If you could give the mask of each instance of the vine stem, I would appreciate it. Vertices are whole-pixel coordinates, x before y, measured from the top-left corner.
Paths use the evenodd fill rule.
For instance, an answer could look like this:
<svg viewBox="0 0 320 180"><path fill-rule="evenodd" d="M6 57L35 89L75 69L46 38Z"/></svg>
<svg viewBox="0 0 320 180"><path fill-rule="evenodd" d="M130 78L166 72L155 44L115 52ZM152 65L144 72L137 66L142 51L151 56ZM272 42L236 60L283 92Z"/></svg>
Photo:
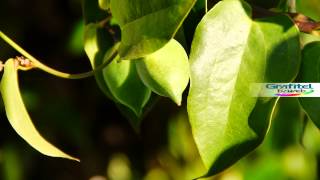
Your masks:
<svg viewBox="0 0 320 180"><path fill-rule="evenodd" d="M70 79L81 79L93 76L96 73L100 71L106 67L107 65L111 63L113 59L118 55L117 50L114 48L112 52L106 61L99 66L93 70L86 72L82 73L74 74L67 73L56 70L42 63L26 51L11 39L1 31L0 32L0 37L13 48L24 56L31 61L33 66L42 70L48 73L61 78Z"/></svg>
<svg viewBox="0 0 320 180"><path fill-rule="evenodd" d="M288 5L290 14L291 13L296 13L296 0L288 0Z"/></svg>
<svg viewBox="0 0 320 180"><path fill-rule="evenodd" d="M208 4L207 0L205 0L205 13L209 12L208 11Z"/></svg>

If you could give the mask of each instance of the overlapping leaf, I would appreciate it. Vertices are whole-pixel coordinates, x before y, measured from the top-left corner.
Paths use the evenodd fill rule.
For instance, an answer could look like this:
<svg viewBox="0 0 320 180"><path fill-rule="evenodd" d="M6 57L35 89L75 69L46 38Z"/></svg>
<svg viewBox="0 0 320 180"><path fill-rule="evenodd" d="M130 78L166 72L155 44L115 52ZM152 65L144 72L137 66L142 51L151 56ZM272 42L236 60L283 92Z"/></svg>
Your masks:
<svg viewBox="0 0 320 180"><path fill-rule="evenodd" d="M301 46L304 46L312 42L316 41L320 41L320 37L318 36L316 36L314 35L301 32L300 35Z"/></svg>
<svg viewBox="0 0 320 180"><path fill-rule="evenodd" d="M13 59L9 59L5 64L4 70L4 74L1 81L0 89L4 103L7 116L10 123L16 132L29 144L34 148L43 154L54 157L60 157L69 159L79 161L79 160L66 154L45 140L39 133L34 126L24 105L20 92L18 82L17 67L16 67Z"/></svg>
<svg viewBox="0 0 320 180"><path fill-rule="evenodd" d="M207 13L198 26L196 30L192 46L190 58L191 68L191 83L188 101L188 111L196 143L205 165L212 173L216 173L231 165L235 161L242 157L245 153L252 149L252 143L247 147L238 147L244 143L253 140L257 137L256 133L251 128L248 123L249 116L255 105L257 98L250 97L249 90L251 83L263 81L266 54L265 48L261 42L263 35L256 25L250 20L251 10L247 4L237 0L226 0L219 3ZM241 154L234 150L237 146L239 151L243 151ZM220 159L221 155L225 159Z"/></svg>
<svg viewBox="0 0 320 180"><path fill-rule="evenodd" d="M97 21L105 18L105 14L99 16L95 16L93 12L100 11L98 7L97 2L91 1L84 1L84 16L88 24L85 25L84 40L84 48L87 55L88 56L93 69L97 68L103 63L104 59L109 60L114 52L119 48L119 42L113 45L113 41L114 41L112 37L105 28L101 27ZM141 121L143 116L139 116L129 108L124 105L120 104L116 98L112 95L104 79L102 71L95 73L95 78L97 83L99 87L102 91L107 97L115 102L118 108L124 116L130 120L130 122L135 129L138 130ZM152 106L157 98L152 98L152 101L149 102L148 105ZM144 112L148 111L146 107L143 111Z"/></svg>
<svg viewBox="0 0 320 180"><path fill-rule="evenodd" d="M274 118L270 132L272 144L270 145L276 150L283 150L286 148L290 147L290 146L298 144L300 140L303 127L303 113L301 108L299 104L298 98L281 98L278 103L276 111L274 115Z"/></svg>
<svg viewBox="0 0 320 180"><path fill-rule="evenodd" d="M138 75L134 62L135 61L121 60L119 56L110 63L110 65L103 70L104 79L114 98L119 102L124 105L128 107L139 117L142 113L143 108L149 100L151 94L151 90L145 86Z"/></svg>
<svg viewBox="0 0 320 180"><path fill-rule="evenodd" d="M111 37L106 31L105 29L99 27L99 25L94 23L90 23L85 26L84 39L84 48L87 55L88 56L93 69L94 69L103 63L104 58L110 58L114 52L115 51L116 51L119 45L115 44L112 48L112 43L113 41ZM114 99L111 94L110 91L106 85L104 80L102 71L95 73L96 82L100 88L108 98L113 99Z"/></svg>
<svg viewBox="0 0 320 180"><path fill-rule="evenodd" d="M320 42L313 42L305 46L302 52L302 65L300 70L299 79L300 82L312 82L319 83L320 81ZM320 98L311 98L306 97L302 98L299 98L300 103L305 111L309 117L315 124L319 129L320 127Z"/></svg>
<svg viewBox="0 0 320 180"><path fill-rule="evenodd" d="M119 50L120 56L124 59L134 59L142 57L159 49L167 43L175 34L181 25L183 21L195 3L195 0L167 0L163 1L155 0L147 0L149 1L141 0L111 0L111 10L112 14L120 25L122 34L121 41L121 45Z"/></svg>
<svg viewBox="0 0 320 180"><path fill-rule="evenodd" d="M276 17L255 22L251 20L251 8L245 2L237 0L223 0L208 12L197 27L192 46L190 58L191 68L191 83L188 101L188 111L193 132L200 154L208 170L208 175L213 175L225 169L258 146L262 141L269 127L272 114L277 99L252 97L249 89L252 83L261 82L290 82L296 76L300 61L298 31L289 17ZM270 68L274 68L274 74L272 74ZM264 20L266 24L260 23ZM269 35L273 30L274 34ZM281 66L276 68L273 66Z"/></svg>
<svg viewBox="0 0 320 180"><path fill-rule="evenodd" d="M267 49L267 54L268 58L266 72L266 82L279 82L277 83L286 82L290 82L294 80L297 75L299 71L301 60L299 33L298 29L293 22L288 16L284 15L278 15L272 17L257 19L256 21L264 35L264 42Z"/></svg>
<svg viewBox="0 0 320 180"><path fill-rule="evenodd" d="M162 96L170 97L173 101L179 105L181 104L182 94L188 84L189 80L189 68L188 57L184 49L176 40L172 39L164 47L153 53L141 59L135 61L139 75L142 80L147 87L151 88L151 90Z"/></svg>

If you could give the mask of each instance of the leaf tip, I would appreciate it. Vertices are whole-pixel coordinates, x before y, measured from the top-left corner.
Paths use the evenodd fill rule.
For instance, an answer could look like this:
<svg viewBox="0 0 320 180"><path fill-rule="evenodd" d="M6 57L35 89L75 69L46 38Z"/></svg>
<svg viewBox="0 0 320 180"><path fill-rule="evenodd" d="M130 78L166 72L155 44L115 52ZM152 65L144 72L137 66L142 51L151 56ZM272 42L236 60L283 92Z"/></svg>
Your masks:
<svg viewBox="0 0 320 180"><path fill-rule="evenodd" d="M170 96L170 98L178 105L176 106L181 106L182 102L182 95L181 94L179 95Z"/></svg>

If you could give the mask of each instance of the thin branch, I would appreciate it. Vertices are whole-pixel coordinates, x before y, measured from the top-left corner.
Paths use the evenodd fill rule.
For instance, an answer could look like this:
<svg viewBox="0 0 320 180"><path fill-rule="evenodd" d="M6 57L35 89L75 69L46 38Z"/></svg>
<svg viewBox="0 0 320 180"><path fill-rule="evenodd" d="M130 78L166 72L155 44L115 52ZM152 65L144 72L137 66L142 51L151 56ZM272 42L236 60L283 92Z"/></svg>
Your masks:
<svg viewBox="0 0 320 180"><path fill-rule="evenodd" d="M1 31L0 32L0 37L12 47L32 62L32 66L40 69L48 73L56 76L59 77L67 79L81 79L93 76L96 73L100 71L106 67L107 65L111 63L113 59L117 56L118 53L116 49L113 49L113 51L106 61L102 64L93 70L87 72L75 74L65 73L54 69L42 63L26 51L7 36ZM22 66L22 70L26 70L23 68Z"/></svg>

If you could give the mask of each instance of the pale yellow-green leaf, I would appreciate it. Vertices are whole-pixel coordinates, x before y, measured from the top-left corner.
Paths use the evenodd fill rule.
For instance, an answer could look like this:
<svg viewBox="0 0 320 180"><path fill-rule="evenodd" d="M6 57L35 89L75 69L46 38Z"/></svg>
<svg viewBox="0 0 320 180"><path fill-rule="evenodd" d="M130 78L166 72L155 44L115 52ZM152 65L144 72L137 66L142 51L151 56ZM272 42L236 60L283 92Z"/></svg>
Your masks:
<svg viewBox="0 0 320 180"><path fill-rule="evenodd" d="M135 61L138 73L144 84L148 87L154 92L162 96L168 97L172 99L175 103L179 105L181 104L182 94L188 84L189 80L189 66L188 57L183 47L176 40L172 39L163 47L157 51L145 57Z"/></svg>
<svg viewBox="0 0 320 180"><path fill-rule="evenodd" d="M6 112L8 119L10 123L14 129L24 140L41 153L48 156L65 158L78 161L80 160L70 156L60 150L53 145L46 141L39 133L36 129L31 120L23 102L20 92L19 88L18 81L17 67L15 66L14 59L10 59L5 63L4 72L0 85L0 89L5 107Z"/></svg>

